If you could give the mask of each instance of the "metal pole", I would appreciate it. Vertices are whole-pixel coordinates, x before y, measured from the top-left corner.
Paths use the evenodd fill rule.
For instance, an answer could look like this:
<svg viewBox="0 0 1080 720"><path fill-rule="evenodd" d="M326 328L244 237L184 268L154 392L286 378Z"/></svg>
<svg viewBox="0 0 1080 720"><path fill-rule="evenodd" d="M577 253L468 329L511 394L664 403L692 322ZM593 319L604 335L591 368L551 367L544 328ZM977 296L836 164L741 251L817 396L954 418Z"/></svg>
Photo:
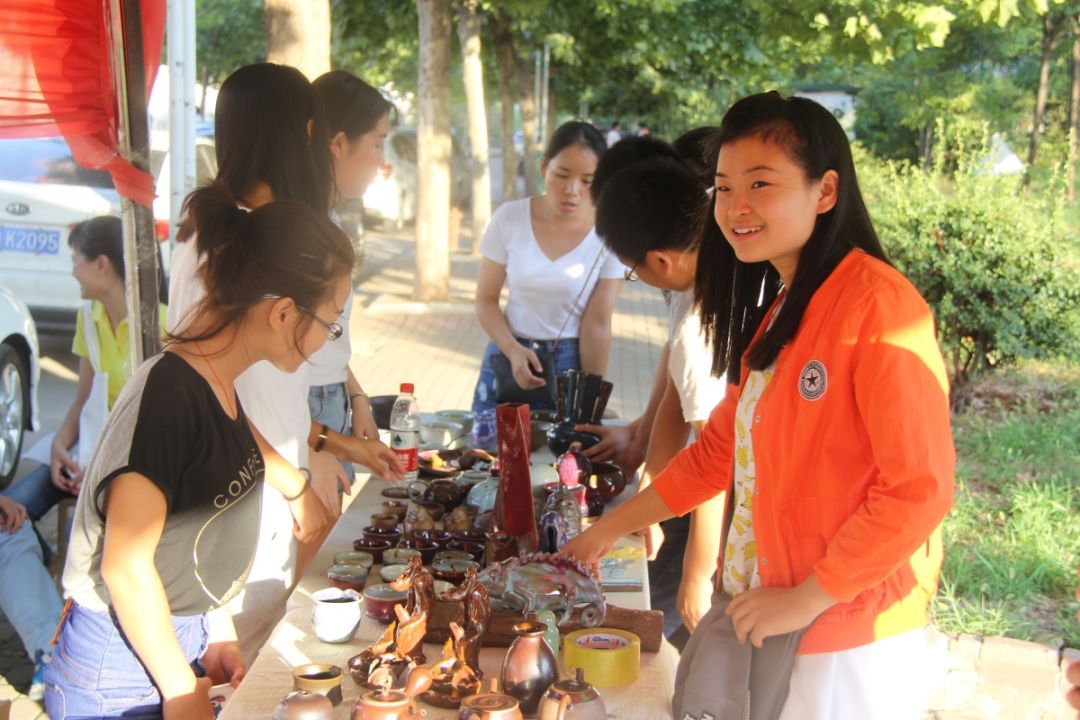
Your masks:
<svg viewBox="0 0 1080 720"><path fill-rule="evenodd" d="M540 145L544 139L540 134L540 130L541 80L542 75L541 62L541 53L538 51L533 51L535 68L534 81L534 100L533 105L535 118L533 128L534 137L531 139L530 152L534 152Z"/></svg>
<svg viewBox="0 0 1080 720"><path fill-rule="evenodd" d="M117 97L119 150L137 168L149 172L149 136L145 76L143 66L143 46L141 32L141 12L139 0L109 0L109 30L113 47L112 59ZM121 198L121 216L124 238L125 281L132 369L157 352L159 340L157 248L155 242L151 209Z"/></svg>
<svg viewBox="0 0 1080 720"><path fill-rule="evenodd" d="M170 242L175 241L176 226L186 194L195 187L196 179L195 144L195 76L196 62L195 39L195 0L167 0L167 49L169 73L169 105L170 221L169 236Z"/></svg>

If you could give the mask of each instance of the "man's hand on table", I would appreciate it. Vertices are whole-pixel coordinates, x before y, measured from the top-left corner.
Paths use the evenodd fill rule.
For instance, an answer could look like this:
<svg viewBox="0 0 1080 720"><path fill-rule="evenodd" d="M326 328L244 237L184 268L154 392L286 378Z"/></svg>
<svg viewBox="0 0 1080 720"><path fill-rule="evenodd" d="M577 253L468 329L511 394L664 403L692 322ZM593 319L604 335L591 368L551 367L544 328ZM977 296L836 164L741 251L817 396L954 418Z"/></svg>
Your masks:
<svg viewBox="0 0 1080 720"><path fill-rule="evenodd" d="M209 644L201 662L213 685L228 683L234 688L238 686L245 675L247 668L239 649L237 641L230 641L216 642Z"/></svg>
<svg viewBox="0 0 1080 720"><path fill-rule="evenodd" d="M339 517L341 513L343 493L351 493L350 483L342 465L336 458L328 453L311 449L309 458L311 478L311 490L324 506L331 517L335 518Z"/></svg>
<svg viewBox="0 0 1080 720"><path fill-rule="evenodd" d="M404 476L405 468L395 452L378 440L347 437L342 442L346 445L349 458L352 462L365 466L375 475L380 478L386 480L401 481Z"/></svg>
<svg viewBox="0 0 1080 720"><path fill-rule="evenodd" d="M594 462L613 462L621 468L628 481L632 480L635 473L645 459L645 449L635 438L633 425L614 425L610 426L582 424L575 426L576 431L593 433L601 437L601 441L582 452Z"/></svg>

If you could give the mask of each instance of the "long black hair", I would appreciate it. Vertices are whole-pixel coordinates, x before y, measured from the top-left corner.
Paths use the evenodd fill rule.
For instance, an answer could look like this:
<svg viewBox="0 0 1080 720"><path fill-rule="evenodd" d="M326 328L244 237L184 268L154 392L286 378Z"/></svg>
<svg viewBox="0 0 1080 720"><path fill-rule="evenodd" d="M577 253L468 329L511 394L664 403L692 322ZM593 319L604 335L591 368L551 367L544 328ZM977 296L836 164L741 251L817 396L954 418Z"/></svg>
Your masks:
<svg viewBox="0 0 1080 720"><path fill-rule="evenodd" d="M217 101L215 119L215 143L219 170L216 178L234 197L241 199L260 181L269 186L275 200L290 200L327 214L331 205L332 164L322 105L310 83L297 68L270 63L258 63L236 69L223 83Z"/></svg>
<svg viewBox="0 0 1080 720"><path fill-rule="evenodd" d="M820 104L805 98L781 96L774 91L746 97L733 105L725 115L714 140L715 158L723 145L753 136L782 147L790 159L802 168L808 181L817 181L830 169L838 174L838 193L834 208L817 216L811 236L801 251L797 268L782 306L770 328L746 351L747 366L758 371L773 365L782 347L794 338L812 296L853 247L888 263L860 192L848 138L835 117ZM781 288L781 277L769 262L747 263L739 261L713 218L701 218L698 262L694 295L701 312L703 330L713 349L713 373L720 376L726 369L732 382L740 380L742 355ZM716 209L714 197L709 210Z"/></svg>
<svg viewBox="0 0 1080 720"><path fill-rule="evenodd" d="M321 75L312 82L312 86L322 103L328 135L331 139L342 131L350 142L355 142L360 136L373 130L384 115L391 116L395 111L394 105L377 89L346 70L334 70Z"/></svg>
<svg viewBox="0 0 1080 720"><path fill-rule="evenodd" d="M583 146L594 153L599 160L607 150L607 144L601 132L591 124L583 121L569 121L558 127L551 135L545 148L542 158L543 162L550 162L565 148L577 145Z"/></svg>

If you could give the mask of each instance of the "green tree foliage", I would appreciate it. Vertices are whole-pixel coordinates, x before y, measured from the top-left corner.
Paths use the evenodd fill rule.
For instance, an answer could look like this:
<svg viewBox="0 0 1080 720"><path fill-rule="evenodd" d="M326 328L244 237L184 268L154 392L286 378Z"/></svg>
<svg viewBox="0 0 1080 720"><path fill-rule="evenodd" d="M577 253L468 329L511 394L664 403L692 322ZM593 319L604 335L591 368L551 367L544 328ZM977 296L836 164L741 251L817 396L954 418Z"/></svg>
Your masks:
<svg viewBox="0 0 1080 720"><path fill-rule="evenodd" d="M196 28L197 72L201 81L213 85L219 85L233 70L244 65L264 61L267 55L262 0L196 0Z"/></svg>
<svg viewBox="0 0 1080 720"><path fill-rule="evenodd" d="M864 154L857 159L861 184L881 239L895 264L915 284L934 310L940 339L952 376L954 403L964 404L971 381L991 368L1009 366L1024 358L1074 357L1080 347L1080 286L1076 285L1077 257L1071 254L1060 185L1038 196L1021 193L1021 176L992 176L978 159L986 153L982 146L965 146L964 134L956 135L942 127L940 134L949 139L950 152L938 156L956 158L957 168L951 173L941 160L932 167L893 162L884 163Z"/></svg>

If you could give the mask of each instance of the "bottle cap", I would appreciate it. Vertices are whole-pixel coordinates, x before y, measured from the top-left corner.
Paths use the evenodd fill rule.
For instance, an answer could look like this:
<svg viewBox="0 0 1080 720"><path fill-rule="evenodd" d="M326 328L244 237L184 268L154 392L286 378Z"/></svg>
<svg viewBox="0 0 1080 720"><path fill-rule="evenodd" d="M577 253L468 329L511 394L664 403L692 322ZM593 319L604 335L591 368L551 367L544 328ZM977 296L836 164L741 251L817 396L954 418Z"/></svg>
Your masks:
<svg viewBox="0 0 1080 720"><path fill-rule="evenodd" d="M412 394L414 391L414 385L411 383L402 383L400 386L400 392L406 394Z"/></svg>

